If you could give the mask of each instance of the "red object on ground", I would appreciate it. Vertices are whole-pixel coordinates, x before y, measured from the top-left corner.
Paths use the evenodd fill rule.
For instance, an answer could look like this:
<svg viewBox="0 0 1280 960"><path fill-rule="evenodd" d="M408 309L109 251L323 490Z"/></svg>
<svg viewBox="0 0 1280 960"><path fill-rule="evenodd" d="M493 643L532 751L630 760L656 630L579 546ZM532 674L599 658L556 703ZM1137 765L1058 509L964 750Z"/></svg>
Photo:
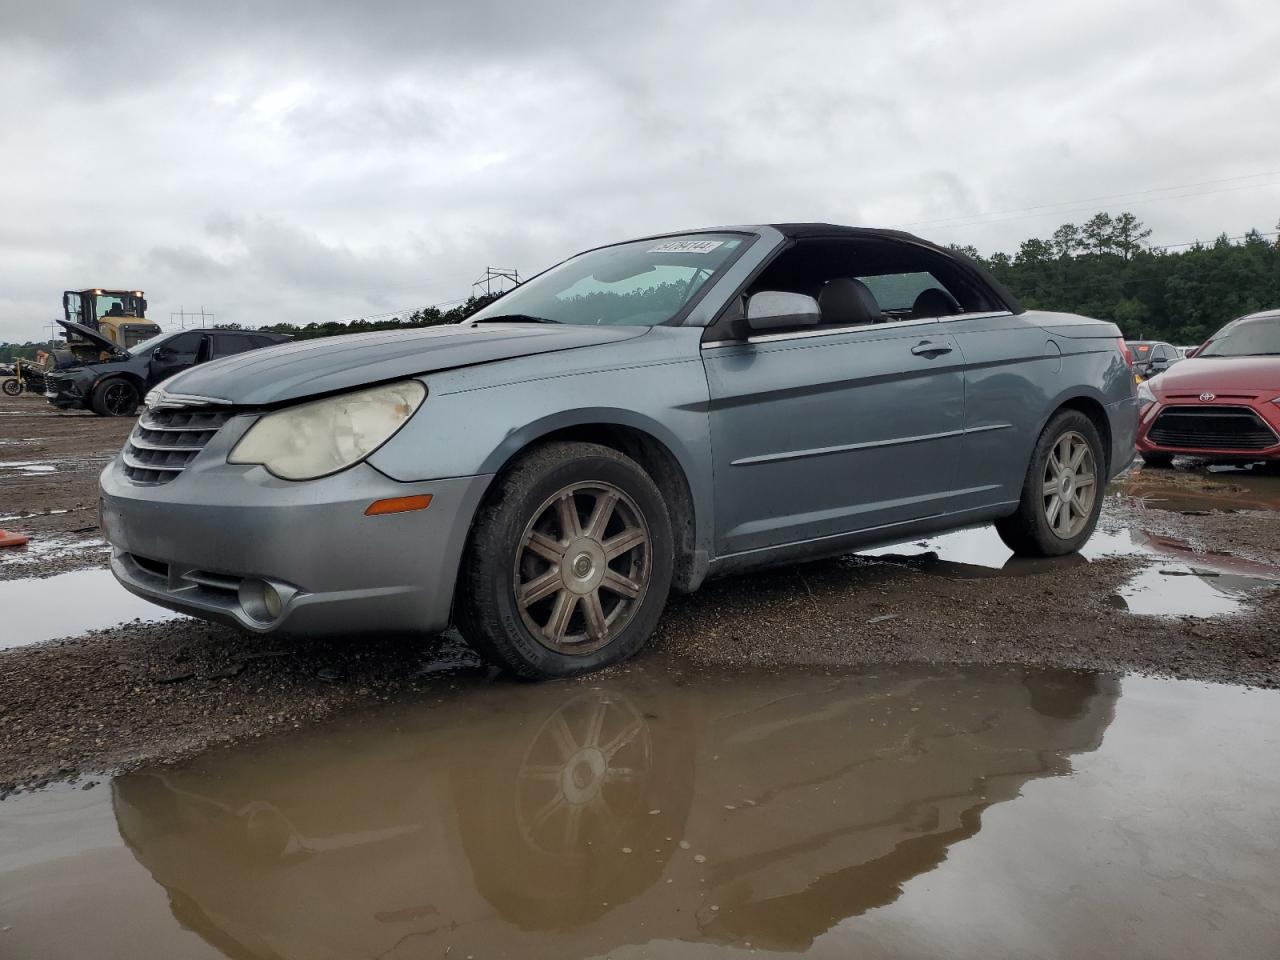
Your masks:
<svg viewBox="0 0 1280 960"><path fill-rule="evenodd" d="M27 535L9 532L0 528L0 547L13 547L25 545L30 539Z"/></svg>

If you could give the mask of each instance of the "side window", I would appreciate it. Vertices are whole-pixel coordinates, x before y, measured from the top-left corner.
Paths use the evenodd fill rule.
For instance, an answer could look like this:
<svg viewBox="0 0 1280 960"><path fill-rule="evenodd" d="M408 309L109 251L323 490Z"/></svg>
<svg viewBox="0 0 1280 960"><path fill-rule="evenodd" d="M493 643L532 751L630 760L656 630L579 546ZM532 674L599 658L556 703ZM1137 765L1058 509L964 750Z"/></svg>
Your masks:
<svg viewBox="0 0 1280 960"><path fill-rule="evenodd" d="M254 349L255 345L254 340L257 339L246 335L221 333L214 336L214 357L218 358L232 355Z"/></svg>
<svg viewBox="0 0 1280 960"><path fill-rule="evenodd" d="M883 274L856 278L870 289L882 311L892 319L917 319L926 317L947 316L963 312L957 299L948 290L945 283L928 271Z"/></svg>
<svg viewBox="0 0 1280 960"><path fill-rule="evenodd" d="M975 273L943 253L906 242L879 238L855 239L802 240L778 256L751 285L746 295L766 291L801 293L818 301L822 329L900 322L1004 308Z"/></svg>
<svg viewBox="0 0 1280 960"><path fill-rule="evenodd" d="M204 335L193 332L178 335L159 345L171 355L173 362L183 362L194 363Z"/></svg>

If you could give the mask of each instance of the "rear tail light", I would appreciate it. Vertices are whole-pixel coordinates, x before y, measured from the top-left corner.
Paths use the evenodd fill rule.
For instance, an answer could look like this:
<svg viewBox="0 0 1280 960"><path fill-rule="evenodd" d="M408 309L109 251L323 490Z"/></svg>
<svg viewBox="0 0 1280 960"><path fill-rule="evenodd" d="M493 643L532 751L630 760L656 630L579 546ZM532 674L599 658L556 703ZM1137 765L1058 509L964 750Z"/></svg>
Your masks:
<svg viewBox="0 0 1280 960"><path fill-rule="evenodd" d="M1128 368L1132 369L1134 364L1134 358L1132 352L1123 338L1118 338L1116 342L1119 351Z"/></svg>

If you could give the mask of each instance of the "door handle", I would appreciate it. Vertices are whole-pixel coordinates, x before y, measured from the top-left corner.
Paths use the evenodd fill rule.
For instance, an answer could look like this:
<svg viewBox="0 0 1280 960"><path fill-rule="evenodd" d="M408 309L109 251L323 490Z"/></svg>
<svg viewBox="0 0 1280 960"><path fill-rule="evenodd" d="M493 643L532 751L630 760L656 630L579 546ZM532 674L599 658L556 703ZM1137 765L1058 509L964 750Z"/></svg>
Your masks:
<svg viewBox="0 0 1280 960"><path fill-rule="evenodd" d="M912 355L922 356L929 359L952 352L952 347L945 344L934 343L929 341L922 341L911 349Z"/></svg>

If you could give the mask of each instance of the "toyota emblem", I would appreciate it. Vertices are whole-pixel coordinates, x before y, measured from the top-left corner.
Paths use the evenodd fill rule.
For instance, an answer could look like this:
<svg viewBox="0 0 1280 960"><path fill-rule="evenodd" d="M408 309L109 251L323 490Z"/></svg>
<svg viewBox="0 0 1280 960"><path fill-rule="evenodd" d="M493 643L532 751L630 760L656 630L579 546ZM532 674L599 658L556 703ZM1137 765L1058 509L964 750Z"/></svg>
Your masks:
<svg viewBox="0 0 1280 960"><path fill-rule="evenodd" d="M1203 402L1212 402L1215 398L1215 394L1208 392L1200 394L1199 399Z"/></svg>

